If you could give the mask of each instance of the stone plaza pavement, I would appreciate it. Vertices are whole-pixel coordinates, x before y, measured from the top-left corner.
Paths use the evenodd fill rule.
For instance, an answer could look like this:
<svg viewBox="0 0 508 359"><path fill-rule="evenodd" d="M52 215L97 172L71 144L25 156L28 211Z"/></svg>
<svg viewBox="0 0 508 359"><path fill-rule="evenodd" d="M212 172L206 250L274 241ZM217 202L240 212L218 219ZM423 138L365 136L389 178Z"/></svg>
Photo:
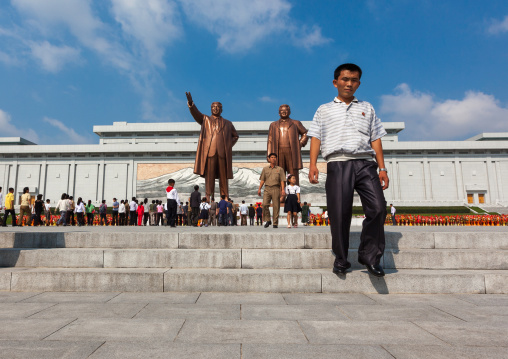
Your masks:
<svg viewBox="0 0 508 359"><path fill-rule="evenodd" d="M196 293L174 292L157 293L71 292L0 292L0 358L246 358L476 358L508 358L508 295L468 294L441 295L437 294L390 294L318 293Z"/></svg>

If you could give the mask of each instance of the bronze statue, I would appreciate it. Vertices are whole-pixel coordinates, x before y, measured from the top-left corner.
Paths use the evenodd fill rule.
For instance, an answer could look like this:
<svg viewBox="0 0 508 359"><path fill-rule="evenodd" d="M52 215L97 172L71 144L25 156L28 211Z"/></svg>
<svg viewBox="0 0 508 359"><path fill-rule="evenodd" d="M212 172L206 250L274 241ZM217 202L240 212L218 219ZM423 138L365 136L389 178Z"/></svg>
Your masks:
<svg viewBox="0 0 508 359"><path fill-rule="evenodd" d="M286 173L295 175L297 184L299 185L299 170L303 168L301 153L301 147L306 146L308 139L307 134L307 130L299 121L289 118L291 112L289 105L284 104L279 107L280 120L270 123L267 148L267 154L274 153L278 155L278 160L277 165L282 168Z"/></svg>
<svg viewBox="0 0 508 359"><path fill-rule="evenodd" d="M201 126L201 130L197 150L194 169L194 173L199 175L205 178L205 191L208 198L214 197L215 179L219 179L220 194L228 197L228 179L233 179L232 162L232 148L237 142L239 137L233 124L229 121L221 117L222 109L222 104L219 102L213 102L211 106L212 116L203 115L197 108L194 103L190 92L186 92L189 110L196 122Z"/></svg>

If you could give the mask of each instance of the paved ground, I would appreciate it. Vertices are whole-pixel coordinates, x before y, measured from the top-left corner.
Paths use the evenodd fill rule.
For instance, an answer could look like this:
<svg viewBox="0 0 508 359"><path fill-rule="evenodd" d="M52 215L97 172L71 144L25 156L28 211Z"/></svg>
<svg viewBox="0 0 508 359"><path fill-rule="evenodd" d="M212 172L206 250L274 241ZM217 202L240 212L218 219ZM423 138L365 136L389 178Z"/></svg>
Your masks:
<svg viewBox="0 0 508 359"><path fill-rule="evenodd" d="M141 233L152 232L158 232L201 233L209 232L212 233L249 233L254 231L261 233L284 233L309 232L330 233L330 227L326 226L301 226L289 229L281 226L277 229L270 227L265 229L261 226L198 227L182 227L172 228L164 226L105 226L85 226L81 227L75 226L60 227L56 226L44 227L0 227L0 232L90 232L94 233L99 232L137 232ZM508 226L384 226L386 232L486 232L504 232L508 233ZM350 231L361 232L361 226L352 226Z"/></svg>
<svg viewBox="0 0 508 359"><path fill-rule="evenodd" d="M0 292L0 358L208 358L386 358L508 358L508 295L388 295L332 294L228 293L70 293L50 292L42 293Z"/></svg>

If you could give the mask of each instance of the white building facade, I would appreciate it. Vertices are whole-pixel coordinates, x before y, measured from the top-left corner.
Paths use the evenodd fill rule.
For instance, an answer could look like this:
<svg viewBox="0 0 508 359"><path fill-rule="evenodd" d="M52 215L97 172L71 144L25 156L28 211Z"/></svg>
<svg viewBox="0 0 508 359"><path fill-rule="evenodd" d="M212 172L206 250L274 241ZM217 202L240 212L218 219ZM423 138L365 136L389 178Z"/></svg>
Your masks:
<svg viewBox="0 0 508 359"><path fill-rule="evenodd" d="M195 122L175 123L137 123L115 122L110 126L94 126L93 130L100 138L100 144L82 145L37 145L21 138L0 138L0 186L6 194L8 187L14 187L17 205L23 188L28 186L32 195L41 194L55 204L63 192L98 204L103 198L110 204L113 198L122 199L139 198L164 199L167 179L173 178L177 181L176 186L182 194L182 199L186 198L195 184L204 186L204 180L192 173L200 128ZM383 124L388 133L383 139L385 162L390 180L390 187L385 192L386 202L404 206L445 206L471 204L490 206L508 206L508 133L484 133L464 141L399 141L398 135L404 128L404 122L388 122ZM244 199L249 203L262 201L257 195L258 180L262 167L266 166L267 135L270 122L235 122L235 126L240 137L233 149L234 180L230 180L230 195L236 202ZM311 185L307 179L310 145L302 150L304 168L300 174L303 200L318 205L326 205L324 186L326 178L326 164L323 159L319 159L320 181L319 185ZM301 122L307 129L311 122Z"/></svg>

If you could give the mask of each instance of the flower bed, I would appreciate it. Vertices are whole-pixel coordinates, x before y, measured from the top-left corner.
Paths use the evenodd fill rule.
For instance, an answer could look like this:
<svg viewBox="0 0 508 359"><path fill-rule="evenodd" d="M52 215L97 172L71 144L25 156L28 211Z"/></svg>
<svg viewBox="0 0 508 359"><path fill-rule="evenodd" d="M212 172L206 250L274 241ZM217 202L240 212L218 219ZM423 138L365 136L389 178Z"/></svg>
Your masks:
<svg viewBox="0 0 508 359"><path fill-rule="evenodd" d="M398 225L405 226L450 226L454 225L461 226L504 226L508 225L508 215L452 215L448 216L430 215L429 216L423 215L395 215L395 218ZM392 216L388 215L385 222L385 225L392 225Z"/></svg>

